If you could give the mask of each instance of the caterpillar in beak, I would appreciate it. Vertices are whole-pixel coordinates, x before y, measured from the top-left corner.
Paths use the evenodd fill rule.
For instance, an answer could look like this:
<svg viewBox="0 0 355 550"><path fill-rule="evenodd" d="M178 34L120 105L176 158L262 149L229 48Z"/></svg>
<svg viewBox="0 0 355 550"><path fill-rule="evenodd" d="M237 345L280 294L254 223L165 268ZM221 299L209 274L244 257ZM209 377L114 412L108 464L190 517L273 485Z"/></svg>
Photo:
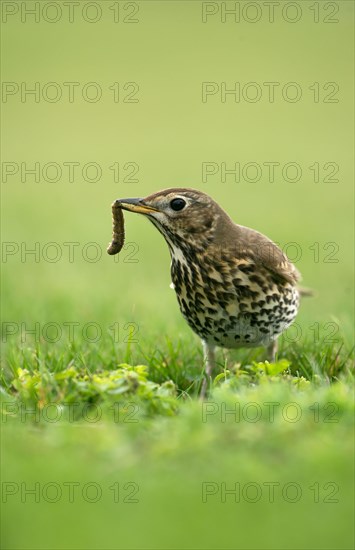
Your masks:
<svg viewBox="0 0 355 550"><path fill-rule="evenodd" d="M112 205L113 234L112 240L107 249L107 253L110 255L114 255L120 252L124 244L124 239L125 235L124 230L124 221L123 212L117 200Z"/></svg>

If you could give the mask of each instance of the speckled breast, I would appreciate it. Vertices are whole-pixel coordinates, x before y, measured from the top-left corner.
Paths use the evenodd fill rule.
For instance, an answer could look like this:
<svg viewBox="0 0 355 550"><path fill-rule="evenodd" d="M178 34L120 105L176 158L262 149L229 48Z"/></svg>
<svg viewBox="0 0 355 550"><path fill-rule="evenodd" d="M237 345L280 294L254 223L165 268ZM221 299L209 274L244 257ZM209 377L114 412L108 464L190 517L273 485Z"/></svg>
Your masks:
<svg viewBox="0 0 355 550"><path fill-rule="evenodd" d="M290 283L279 279L266 269L244 260L229 265L223 262L217 263L205 257L203 262L187 260L183 255L177 254L172 257L171 272L174 287L182 314L192 329L202 339L209 343L228 348L265 346L274 340L291 325L297 314L299 303L299 293L296 287Z"/></svg>

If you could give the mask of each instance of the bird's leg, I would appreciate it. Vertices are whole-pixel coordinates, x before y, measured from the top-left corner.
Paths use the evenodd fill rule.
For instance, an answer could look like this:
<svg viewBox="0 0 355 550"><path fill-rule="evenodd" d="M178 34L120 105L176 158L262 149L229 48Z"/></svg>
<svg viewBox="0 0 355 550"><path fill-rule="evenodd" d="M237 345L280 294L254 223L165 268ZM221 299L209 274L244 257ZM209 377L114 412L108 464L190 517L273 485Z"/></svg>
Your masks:
<svg viewBox="0 0 355 550"><path fill-rule="evenodd" d="M267 359L270 363L274 363L275 361L276 355L278 348L278 341L275 339L268 345L267 350Z"/></svg>
<svg viewBox="0 0 355 550"><path fill-rule="evenodd" d="M206 394L207 386L207 382L216 364L215 357L215 346L209 344L204 341L202 341L204 357L204 371L205 376L202 382L200 394L200 399L204 399Z"/></svg>
<svg viewBox="0 0 355 550"><path fill-rule="evenodd" d="M230 352L226 348L222 348L223 357L224 365L224 369L228 369L231 364Z"/></svg>

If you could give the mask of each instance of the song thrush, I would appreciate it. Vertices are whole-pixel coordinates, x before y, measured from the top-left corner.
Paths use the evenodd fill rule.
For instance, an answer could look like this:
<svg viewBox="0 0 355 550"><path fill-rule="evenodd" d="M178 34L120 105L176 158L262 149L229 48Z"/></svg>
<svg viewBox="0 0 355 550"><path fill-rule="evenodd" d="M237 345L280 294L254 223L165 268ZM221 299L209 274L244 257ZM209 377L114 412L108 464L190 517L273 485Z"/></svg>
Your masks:
<svg viewBox="0 0 355 550"><path fill-rule="evenodd" d="M170 188L143 198L118 199L115 204L123 209L145 215L164 236L171 254L171 271L172 281L182 314L193 331L201 338L204 348L206 376L202 384L202 395L206 390L206 378L210 376L215 360L214 347L232 348L265 346L268 350L270 360L274 360L277 337L293 322L298 310L300 292L296 285L300 277L299 272L278 247L264 235L254 230L234 223L227 214L211 197L197 190L186 188Z"/></svg>

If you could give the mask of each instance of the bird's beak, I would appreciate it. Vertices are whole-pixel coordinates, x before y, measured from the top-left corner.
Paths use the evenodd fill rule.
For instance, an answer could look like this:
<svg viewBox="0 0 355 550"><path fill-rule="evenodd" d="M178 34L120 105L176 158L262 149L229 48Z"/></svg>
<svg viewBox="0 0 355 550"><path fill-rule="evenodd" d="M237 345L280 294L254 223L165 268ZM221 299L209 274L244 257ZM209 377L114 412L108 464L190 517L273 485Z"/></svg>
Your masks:
<svg viewBox="0 0 355 550"><path fill-rule="evenodd" d="M148 214L152 212L157 212L157 209L148 205L144 204L144 199L140 198L129 198L125 199L116 199L115 204L125 210L131 211L137 213L144 214Z"/></svg>

